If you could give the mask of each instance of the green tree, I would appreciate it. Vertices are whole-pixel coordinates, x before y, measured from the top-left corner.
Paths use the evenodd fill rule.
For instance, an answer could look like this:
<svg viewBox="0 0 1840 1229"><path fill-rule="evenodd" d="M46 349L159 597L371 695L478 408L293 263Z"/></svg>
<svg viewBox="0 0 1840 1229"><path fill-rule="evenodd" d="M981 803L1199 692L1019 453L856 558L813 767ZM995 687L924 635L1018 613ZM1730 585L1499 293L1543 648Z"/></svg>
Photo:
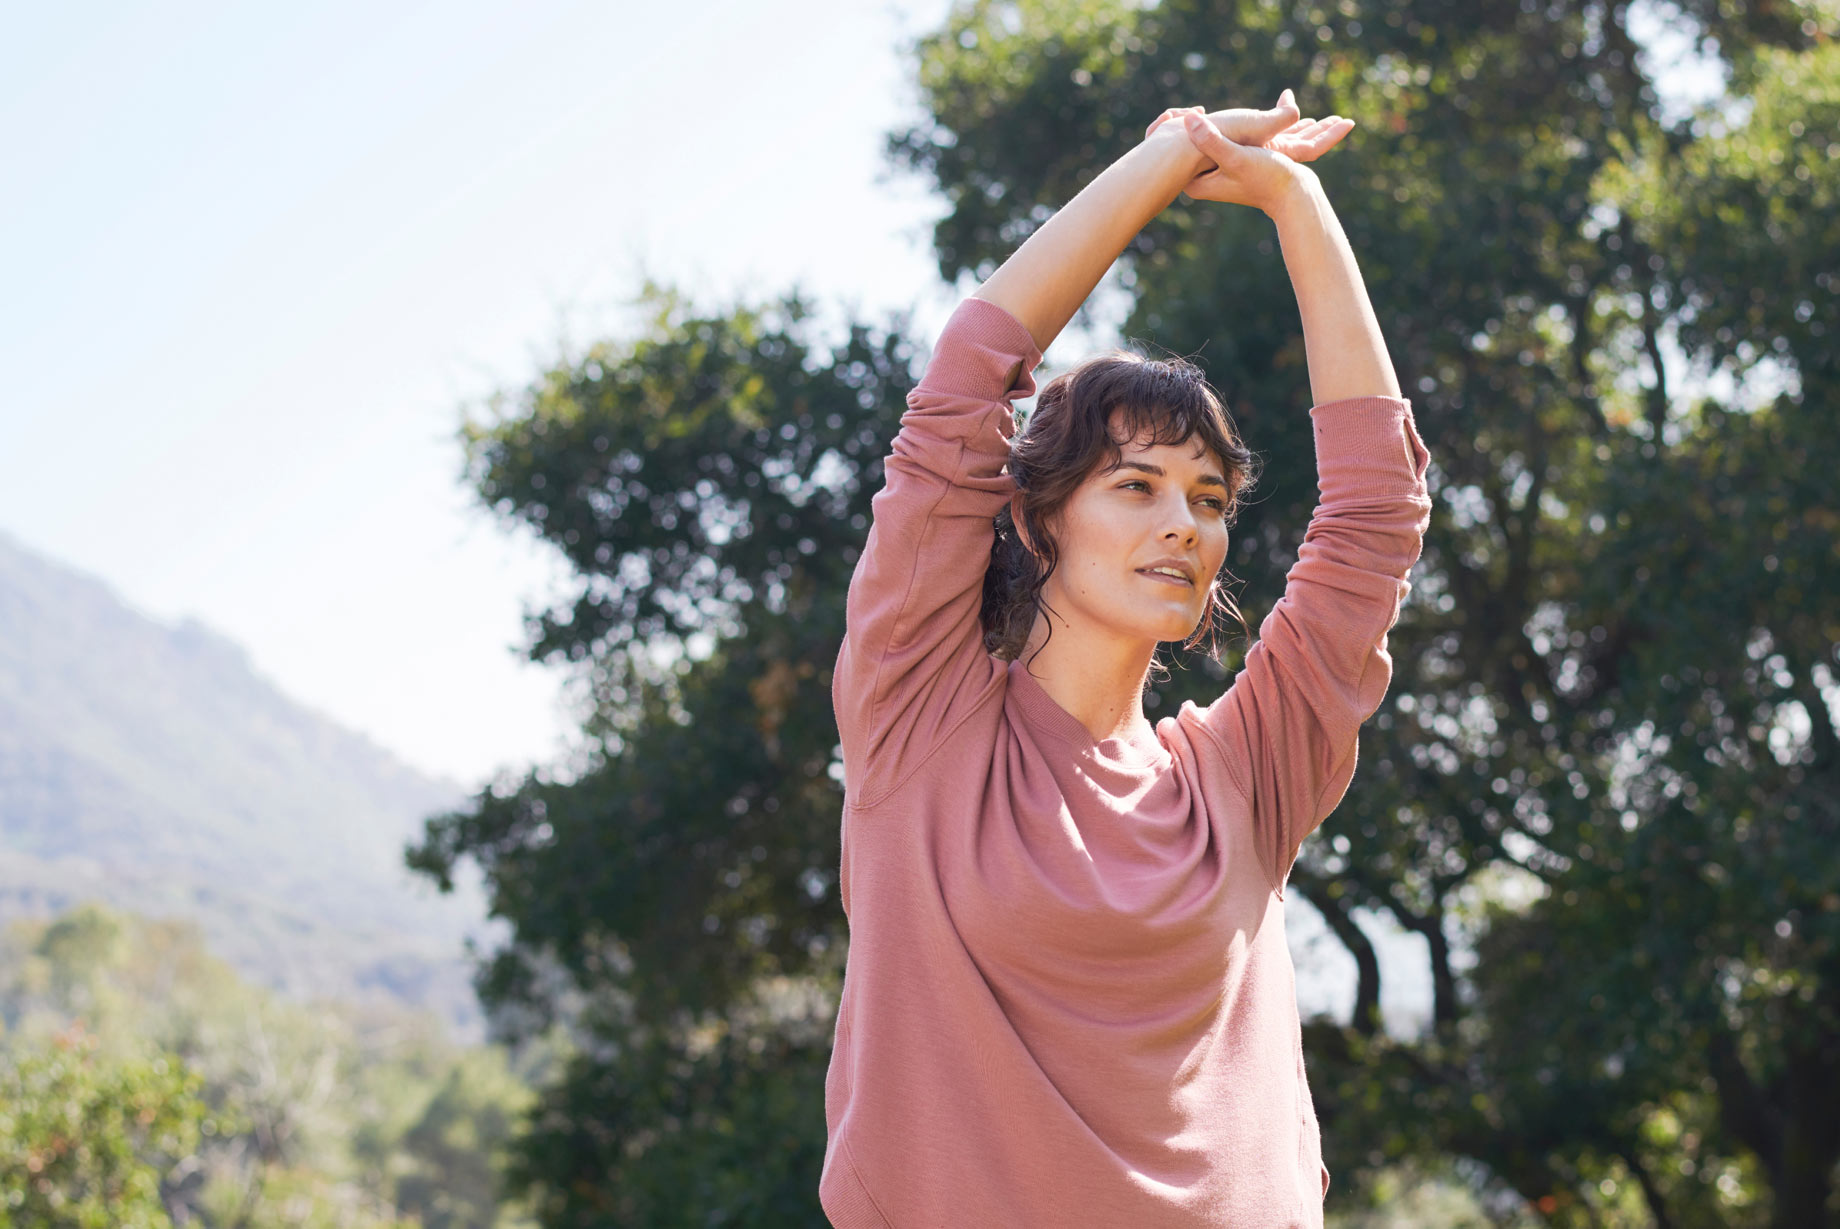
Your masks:
<svg viewBox="0 0 1840 1229"><path fill-rule="evenodd" d="M898 334L852 325L847 341L826 353L809 338L809 311L796 294L768 308L700 317L672 295L649 286L650 332L624 345L604 344L536 381L497 421L470 425L473 480L484 500L561 548L578 575L575 594L533 620L532 657L577 666L592 693L602 753L566 780L535 772L508 789L488 788L472 810L433 819L410 864L447 882L460 858L477 859L516 938L481 970L480 991L508 1036L528 1037L561 1022L577 1037L577 1055L535 1112L517 1172L553 1224L589 1224L619 1208L626 1224L790 1224L788 1206L821 1225L814 1190L824 1142L821 1090L845 935L836 896L839 756L828 683L842 631L842 596L866 532L874 477L916 374L912 349ZM820 993L784 992L775 978L807 979Z"/></svg>
<svg viewBox="0 0 1840 1229"><path fill-rule="evenodd" d="M0 1119L27 1124L66 1121L76 1094L58 1091L91 1068L102 1107L122 1102L131 1079L153 1090L134 1103L133 1113L149 1115L172 1090L152 1079L184 1073L186 1095L205 1113L189 1152L159 1163L159 1201L176 1221L244 1229L280 1226L394 1227L418 1217L425 1228L508 1229L523 1222L515 1205L499 1196L506 1138L531 1096L499 1048L464 1050L445 1041L438 1020L393 1009L289 1002L249 984L206 951L195 926L144 920L88 905L49 922L16 924L0 946L0 1068L35 1072L81 1037L88 1068L62 1058L63 1086L42 1079L22 1090L0 1088ZM107 1122L98 1117L95 1140L73 1145L77 1165L106 1156Z"/></svg>
<svg viewBox="0 0 1840 1229"><path fill-rule="evenodd" d="M892 145L955 202L936 235L944 275L984 274L1121 139L1174 98L1265 100L1295 84L1309 113L1355 115L1363 127L1320 171L1350 234L1433 455L1437 515L1398 631L1392 697L1364 734L1362 782L1307 851L1295 881L1354 955L1361 978L1354 1021L1310 1029L1331 1165L1342 1172L1429 1153L1473 1158L1551 1223L1816 1224L1834 1215L1835 1122L1840 862L1834 843L1836 577L1832 501L1817 477L1840 461L1831 430L1836 229L1834 16L1809 5L1684 6L1688 17L1715 22L1738 116L1711 109L1666 123L1621 6L1169 4L1159 8L989 3L965 7L919 49L930 117ZM1232 568L1248 580L1247 611L1276 598L1313 498L1298 335L1269 228L1248 212L1178 209L1144 232L1125 280L1135 299L1125 331L1205 356L1243 427L1270 454L1268 498L1247 511ZM1436 993L1430 1036L1399 1043L1378 1028L1379 966L1356 909L1384 912L1428 942ZM1792 386L1760 407L1715 390L1714 371L1741 380L1774 370ZM1696 371L1703 395L1671 387L1670 346Z"/></svg>
<svg viewBox="0 0 1840 1229"><path fill-rule="evenodd" d="M192 1159L211 1118L200 1095L201 1077L163 1055L117 1055L102 1049L94 1035L74 1028L42 1044L0 1050L0 1223L59 1229L137 1229L171 1225L161 1189L182 1164Z"/></svg>
<svg viewBox="0 0 1840 1229"><path fill-rule="evenodd" d="M1319 170L1348 230L1433 459L1433 525L1392 647L1396 682L1364 735L1358 782L1292 877L1356 960L1354 1018L1310 1022L1306 1042L1338 1208L1352 1214L1395 1170L1467 1175L1488 1214L1571 1224L1807 1226L1835 1219L1840 877L1834 725L1840 570L1827 476L1840 470L1832 416L1840 130L1832 15L1811 5L1683 4L1683 19L1715 23L1733 110L1666 116L1623 5L1067 0L964 4L913 49L927 115L888 142L892 157L935 182L950 207L934 234L943 277L981 278L1170 104L1262 104L1292 85L1308 113L1353 115L1361 127ZM800 1017L759 1012L760 987L784 976L832 992L846 937L834 894L838 803L828 688L847 583L914 365L899 322L823 354L802 338L803 304L698 315L659 292L649 331L550 370L468 434L479 496L565 554L576 591L532 621L531 656L579 671L593 697L600 752L568 774L536 772L431 822L410 863L445 882L464 858L478 862L514 938L482 971L480 988L509 1032L565 1024L581 1053L543 1097L519 1174L555 1224L637 1219L669 1206L686 1223L775 1224L765 1206L728 1201L735 1131L759 1130L757 1188L805 1189L812 1223L822 1122L782 1152L778 1113L814 1088L826 1047L797 1042ZM1267 466L1228 560L1254 623L1279 595L1315 498L1302 334L1274 233L1255 212L1177 202L1126 254L1127 335L1199 357ZM1379 1023L1380 966L1363 918L1380 913L1426 940L1435 993L1425 1036L1392 1038ZM773 1073L713 1081L708 1034L788 1050ZM1151 710L1211 699L1238 663L1173 670ZM1774 375L1785 387L1760 403L1744 387Z"/></svg>
<svg viewBox="0 0 1840 1229"><path fill-rule="evenodd" d="M401 1136L395 1147L409 1162L408 1171L395 1178L395 1204L401 1211L416 1218L422 1229L487 1229L510 1222L503 1218L503 1189L508 1150L521 1114L531 1099L529 1090L507 1064L501 1051L486 1048L463 1055L452 1067L414 1125Z"/></svg>

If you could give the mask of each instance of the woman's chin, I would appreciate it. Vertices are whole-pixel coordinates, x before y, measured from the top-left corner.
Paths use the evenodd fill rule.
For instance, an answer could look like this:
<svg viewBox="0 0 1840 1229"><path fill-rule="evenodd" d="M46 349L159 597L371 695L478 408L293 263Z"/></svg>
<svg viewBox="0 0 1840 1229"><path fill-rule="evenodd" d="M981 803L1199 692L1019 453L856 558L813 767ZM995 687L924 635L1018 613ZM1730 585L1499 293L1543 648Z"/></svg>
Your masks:
<svg viewBox="0 0 1840 1229"><path fill-rule="evenodd" d="M1168 618L1155 621L1153 625L1146 626L1144 631L1147 638L1152 638L1158 642L1179 641L1186 640L1194 631L1196 624L1192 618L1186 621L1179 618Z"/></svg>

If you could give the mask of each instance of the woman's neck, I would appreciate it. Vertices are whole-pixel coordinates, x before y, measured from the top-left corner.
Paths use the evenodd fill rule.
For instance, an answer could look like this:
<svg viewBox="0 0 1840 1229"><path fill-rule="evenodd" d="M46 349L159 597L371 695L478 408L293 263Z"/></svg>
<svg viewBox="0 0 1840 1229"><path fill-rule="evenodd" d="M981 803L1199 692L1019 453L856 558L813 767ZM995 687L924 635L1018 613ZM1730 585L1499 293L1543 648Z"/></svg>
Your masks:
<svg viewBox="0 0 1840 1229"><path fill-rule="evenodd" d="M1156 648L1155 643L1129 643L1112 636L1082 635L1068 625L1058 623L1050 637L1043 617L1019 658L1045 693L1086 728L1095 741L1136 736L1150 727L1142 707L1143 686Z"/></svg>

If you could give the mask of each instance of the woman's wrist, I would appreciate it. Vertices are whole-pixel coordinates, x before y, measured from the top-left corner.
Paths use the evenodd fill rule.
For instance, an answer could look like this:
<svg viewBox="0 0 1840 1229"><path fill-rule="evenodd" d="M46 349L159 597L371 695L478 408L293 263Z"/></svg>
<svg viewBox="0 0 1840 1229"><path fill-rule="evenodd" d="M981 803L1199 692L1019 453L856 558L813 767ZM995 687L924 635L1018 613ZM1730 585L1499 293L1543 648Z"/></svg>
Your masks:
<svg viewBox="0 0 1840 1229"><path fill-rule="evenodd" d="M1142 158L1154 158L1158 165L1176 168L1181 172L1178 191L1196 176L1214 168L1215 163L1198 149L1183 130L1179 123L1165 123L1152 132L1131 153Z"/></svg>
<svg viewBox="0 0 1840 1229"><path fill-rule="evenodd" d="M1294 164L1288 185L1283 192L1264 205L1263 210L1281 230L1299 220L1317 217L1328 202L1319 177L1312 168L1302 164Z"/></svg>

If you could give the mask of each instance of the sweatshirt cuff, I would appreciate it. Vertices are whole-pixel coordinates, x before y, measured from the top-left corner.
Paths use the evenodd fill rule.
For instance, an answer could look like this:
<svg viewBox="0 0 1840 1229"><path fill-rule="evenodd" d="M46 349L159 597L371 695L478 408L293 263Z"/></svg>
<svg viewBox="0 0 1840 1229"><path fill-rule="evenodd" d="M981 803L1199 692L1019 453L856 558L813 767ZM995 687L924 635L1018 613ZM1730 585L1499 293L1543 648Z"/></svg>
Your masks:
<svg viewBox="0 0 1840 1229"><path fill-rule="evenodd" d="M987 300L969 296L958 305L941 331L920 384L929 391L992 401L1011 401L1032 396L1036 390L1032 373L1043 357L1029 330L1006 310ZM1009 374L1021 363L1020 372L1013 386L1008 381Z"/></svg>
<svg viewBox="0 0 1840 1229"><path fill-rule="evenodd" d="M1408 399L1385 396L1363 396L1323 403L1310 410L1320 488L1325 497L1354 483L1365 493L1408 495L1425 493L1429 453L1417 431Z"/></svg>

